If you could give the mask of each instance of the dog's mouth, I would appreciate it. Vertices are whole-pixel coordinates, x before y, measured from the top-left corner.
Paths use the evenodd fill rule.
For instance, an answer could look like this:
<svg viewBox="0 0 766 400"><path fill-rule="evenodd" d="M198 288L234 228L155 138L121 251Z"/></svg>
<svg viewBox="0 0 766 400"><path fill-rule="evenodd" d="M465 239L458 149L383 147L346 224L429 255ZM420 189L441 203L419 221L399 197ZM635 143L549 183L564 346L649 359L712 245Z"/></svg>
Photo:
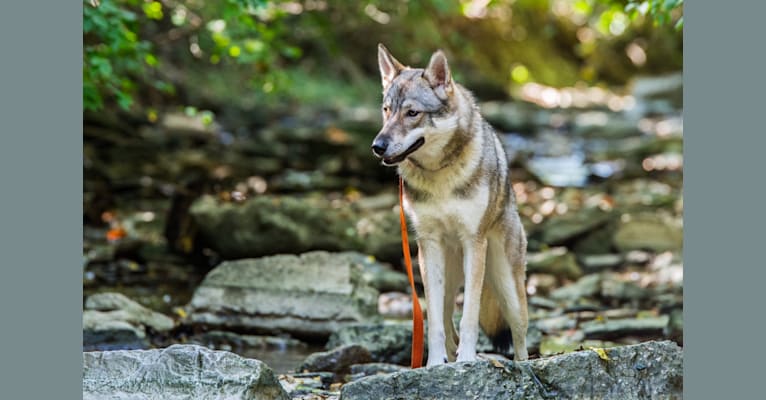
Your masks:
<svg viewBox="0 0 766 400"><path fill-rule="evenodd" d="M425 138L421 137L402 153L396 156L387 158L383 158L382 163L386 166L392 166L397 164L401 162L405 159L411 154L417 150L425 143Z"/></svg>

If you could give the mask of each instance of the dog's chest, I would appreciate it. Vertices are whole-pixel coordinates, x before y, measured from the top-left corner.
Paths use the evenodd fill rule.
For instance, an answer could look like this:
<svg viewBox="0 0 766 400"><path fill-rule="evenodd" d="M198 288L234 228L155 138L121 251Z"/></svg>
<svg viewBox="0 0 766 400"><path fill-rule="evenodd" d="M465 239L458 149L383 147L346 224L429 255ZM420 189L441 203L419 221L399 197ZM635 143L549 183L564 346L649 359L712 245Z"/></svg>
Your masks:
<svg viewBox="0 0 766 400"><path fill-rule="evenodd" d="M489 196L489 188L481 187L469 198L462 198L452 195L436 196L426 201L418 201L411 203L405 203L405 208L412 219L416 230L419 237L435 237L449 235L457 235L463 237L475 235L478 231L487 207Z"/></svg>

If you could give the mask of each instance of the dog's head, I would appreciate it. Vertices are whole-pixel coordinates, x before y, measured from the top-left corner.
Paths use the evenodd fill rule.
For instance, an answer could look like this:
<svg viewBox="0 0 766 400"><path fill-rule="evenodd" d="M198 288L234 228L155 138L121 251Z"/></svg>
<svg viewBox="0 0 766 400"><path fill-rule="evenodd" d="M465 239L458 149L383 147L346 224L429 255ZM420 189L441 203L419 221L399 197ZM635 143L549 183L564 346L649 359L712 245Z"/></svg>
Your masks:
<svg viewBox="0 0 766 400"><path fill-rule="evenodd" d="M455 89L446 57L442 51L434 52L428 65L425 69L410 68L403 65L392 56L381 43L378 47L378 59L383 88L383 101L382 106L383 126L372 143L372 152L382 160L383 165L392 166L401 162L423 147L417 156L427 156L428 150L438 151L457 126L457 116L451 112L451 99Z"/></svg>

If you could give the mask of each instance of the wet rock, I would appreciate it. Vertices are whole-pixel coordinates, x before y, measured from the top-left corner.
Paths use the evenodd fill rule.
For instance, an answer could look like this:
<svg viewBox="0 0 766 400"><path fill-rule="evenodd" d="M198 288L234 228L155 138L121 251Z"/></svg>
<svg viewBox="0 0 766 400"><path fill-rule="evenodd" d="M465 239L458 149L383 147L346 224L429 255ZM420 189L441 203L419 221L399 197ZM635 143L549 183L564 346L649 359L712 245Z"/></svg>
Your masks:
<svg viewBox="0 0 766 400"><path fill-rule="evenodd" d="M567 302L573 302L585 298L594 296L599 293L601 286L601 276L598 274L591 274L581 278L576 282L572 284L564 286L551 292L550 297L555 300Z"/></svg>
<svg viewBox="0 0 766 400"><path fill-rule="evenodd" d="M149 341L147 335L147 329L156 332L166 332L174 327L174 320L162 314L148 309L120 293L108 292L91 295L86 301L83 316L83 346L85 350L143 349L149 347Z"/></svg>
<svg viewBox="0 0 766 400"><path fill-rule="evenodd" d="M137 399L202 399L225 398L271 400L285 400L289 399L269 367L257 360L243 358L228 352L214 351L200 346L190 345L174 345L165 349L143 350L127 350L103 352L83 352L83 399Z"/></svg>
<svg viewBox="0 0 766 400"><path fill-rule="evenodd" d="M307 357L297 370L302 371L314 372L323 371L339 373L349 372L350 366L354 364L360 364L369 362L372 360L370 352L364 347L359 345L345 345L325 352L315 353Z"/></svg>
<svg viewBox="0 0 766 400"><path fill-rule="evenodd" d="M615 319L603 321L596 320L583 323L581 327L587 338L592 339L611 339L631 335L640 336L644 335L651 336L660 336L667 327L669 322L669 318L666 314L658 317Z"/></svg>
<svg viewBox="0 0 766 400"><path fill-rule="evenodd" d="M588 350L518 363L480 361L463 363L456 363L399 372L388 375L368 377L345 385L341 391L341 400L382 399L486 399L577 398L587 392L589 398L631 400L636 399L681 398L683 386L682 351L674 342L643 342L637 345L612 348L605 350L609 360L604 360L594 351Z"/></svg>
<svg viewBox="0 0 766 400"><path fill-rule="evenodd" d="M312 250L353 250L372 255L383 261L399 262L401 255L401 247L398 214L392 209L363 213L351 204L342 202L333 203L322 198L277 196L262 195L251 198L241 203L229 203L220 201L210 196L203 196L191 206L190 212L200 233L198 246L209 247L225 259L234 259L286 253L294 254Z"/></svg>
<svg viewBox="0 0 766 400"><path fill-rule="evenodd" d="M680 222L669 218L647 213L647 214L632 215L621 218L621 221L614 236L614 244L620 251L625 252L632 250L648 250L656 252L660 252L670 250L680 250L683 243L683 234Z"/></svg>
<svg viewBox="0 0 766 400"><path fill-rule="evenodd" d="M209 326L270 333L286 332L294 336L318 339L326 339L330 334L347 325L377 320L377 291L366 283L362 277L363 269L347 254L337 254L318 251L303 254L299 256L284 255L224 262L209 273L195 292L189 306L191 323Z"/></svg>
<svg viewBox="0 0 766 400"><path fill-rule="evenodd" d="M557 247L538 253L529 253L527 256L527 270L531 273L546 273L570 279L578 279L583 273L581 268L578 264L574 254L568 252L565 247Z"/></svg>

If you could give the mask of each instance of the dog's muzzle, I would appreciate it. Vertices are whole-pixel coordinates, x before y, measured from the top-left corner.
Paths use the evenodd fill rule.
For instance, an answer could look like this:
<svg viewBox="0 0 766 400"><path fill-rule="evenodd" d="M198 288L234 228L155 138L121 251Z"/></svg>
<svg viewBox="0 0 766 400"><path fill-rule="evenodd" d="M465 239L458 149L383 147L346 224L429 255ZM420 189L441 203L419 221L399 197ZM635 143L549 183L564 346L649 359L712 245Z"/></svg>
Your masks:
<svg viewBox="0 0 766 400"><path fill-rule="evenodd" d="M372 151L378 158L382 158L383 165L388 166L393 166L403 161L411 154L420 148L425 143L425 139L422 136L404 151L398 154L385 156L390 144L382 139L376 139L372 145Z"/></svg>

